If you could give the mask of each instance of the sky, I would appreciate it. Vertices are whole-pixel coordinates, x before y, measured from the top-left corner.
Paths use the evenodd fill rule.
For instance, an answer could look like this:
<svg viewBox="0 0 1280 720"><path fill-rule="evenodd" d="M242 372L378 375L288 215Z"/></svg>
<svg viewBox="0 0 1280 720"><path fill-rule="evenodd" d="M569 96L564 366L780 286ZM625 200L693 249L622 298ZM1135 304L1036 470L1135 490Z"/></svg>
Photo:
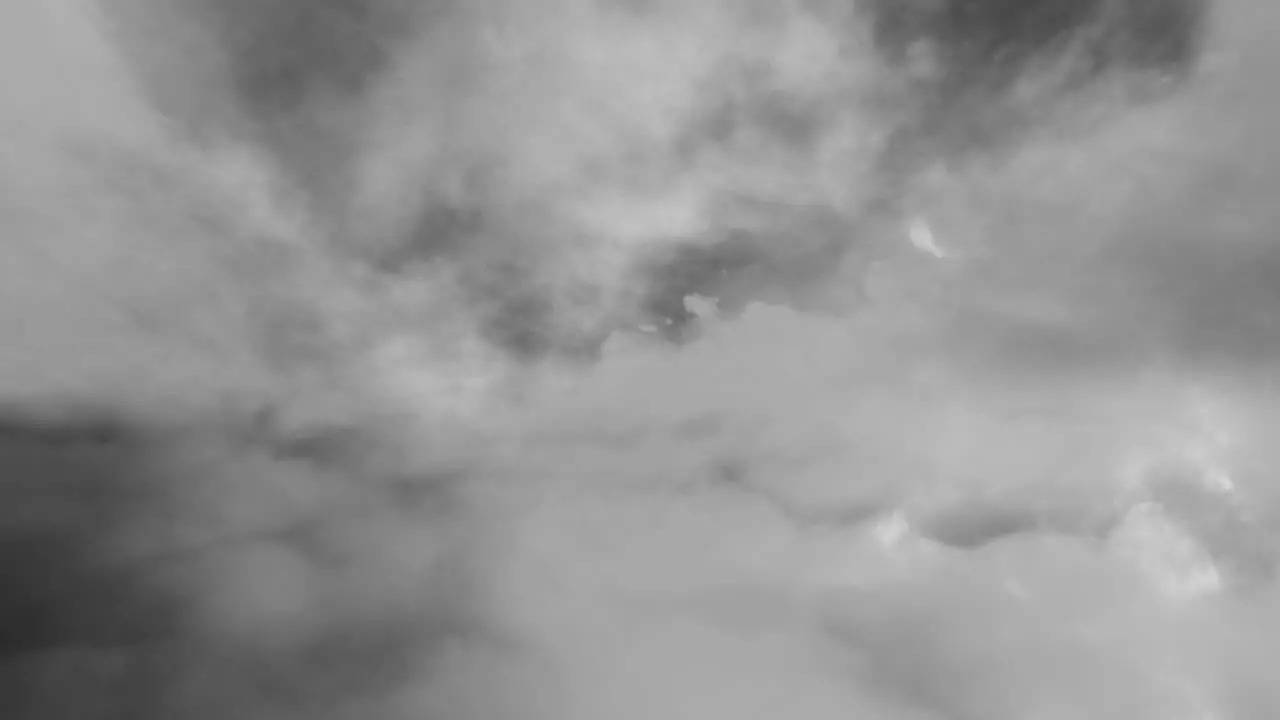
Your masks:
<svg viewBox="0 0 1280 720"><path fill-rule="evenodd" d="M614 720L871 717L889 720L1250 720L1275 716L1275 551L1280 492L1274 480L1276 247L1272 15L1263 0L1218 0L1201 68L1182 88L1142 99L1120 74L1065 95L1045 68L998 102L1043 109L1026 129L980 148L949 136L898 171L886 170L884 150L920 102L873 50L866 21L835 1L382 3L356 18L358 42L317 21L324 68L300 39L238 40L272 10L135 0L108 8L88 0L13 0L0 11L5 249L0 286L0 396L11 406L94 403L177 424L271 407L285 435L357 438L318 468L261 441L194 438L163 451L165 518L130 532L123 554L207 548L162 582L190 605L193 641L178 651L196 679L176 685L161 716ZM636 313L651 278L636 268L679 247L710 245L735 232L754 237L773 272L751 273L685 302L696 318L684 343L667 342ZM510 352L522 331L553 348L605 337L591 361ZM256 673L287 687L284 698L258 686Z"/></svg>

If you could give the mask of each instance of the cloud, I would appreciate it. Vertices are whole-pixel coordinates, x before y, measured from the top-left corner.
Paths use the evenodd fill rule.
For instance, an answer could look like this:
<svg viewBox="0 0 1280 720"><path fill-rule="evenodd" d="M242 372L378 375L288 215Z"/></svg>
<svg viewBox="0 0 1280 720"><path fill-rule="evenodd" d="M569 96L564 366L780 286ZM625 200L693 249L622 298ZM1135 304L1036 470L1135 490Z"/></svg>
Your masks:
<svg viewBox="0 0 1280 720"><path fill-rule="evenodd" d="M19 3L9 10L5 95L14 101L0 165L7 231L2 398L18 418L0 437L5 453L38 436L60 457L95 435L74 422L84 406L109 409L130 462L117 475L147 489L128 498L129 520L82 542L181 607L181 633L119 673L155 690L153 715L528 718L734 717L1186 718L1266 716L1277 700L1267 680L1274 599L1274 400L1269 389L1272 137L1265 8L1242 0L1217 4L1203 67L1166 93L1146 93L1114 74L1068 92L1048 70L1029 68L1020 82L949 105L876 48L865 18L841 3L509 2L315 6L298 31L238 45L231 30L270 8L212 13L211 6L138 3L99 16L87 5ZM661 333L653 309L686 315L678 343ZM328 66L309 43L355 32ZM271 67L290 92L251 90ZM593 350L567 363L555 352L579 343ZM999 139L967 134L994 117ZM153 47L139 42L146 27L164 29Z"/></svg>

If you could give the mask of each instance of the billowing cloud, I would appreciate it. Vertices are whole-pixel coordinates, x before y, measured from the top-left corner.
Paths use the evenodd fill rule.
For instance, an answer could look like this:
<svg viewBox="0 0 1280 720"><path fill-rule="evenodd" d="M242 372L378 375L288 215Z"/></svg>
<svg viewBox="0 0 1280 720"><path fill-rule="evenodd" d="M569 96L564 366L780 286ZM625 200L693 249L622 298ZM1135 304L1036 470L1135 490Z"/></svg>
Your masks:
<svg viewBox="0 0 1280 720"><path fill-rule="evenodd" d="M5 577L46 581L46 620L72 636L145 607L162 635L92 637L99 650L15 660L23 681L63 669L66 687L33 696L32 716L49 717L66 698L146 685L129 717L762 718L1258 718L1274 716L1275 519L1273 355L1274 104L1269 99L1272 9L1244 0L1214 3L1202 54L1166 66L1115 49L1135 25L1074 25L1067 47L1045 41L992 81L979 48L1020 43L1037 33L925 12L913 21L925 44L898 48L874 2L523 2L121 3L22 1L0 12L4 46L3 256L0 455L15 469L4 527L29 546L0 537ZM88 486L124 501L104 517L85 511ZM46 546L63 575L42 574L23 553ZM82 613L88 594L121 613Z"/></svg>

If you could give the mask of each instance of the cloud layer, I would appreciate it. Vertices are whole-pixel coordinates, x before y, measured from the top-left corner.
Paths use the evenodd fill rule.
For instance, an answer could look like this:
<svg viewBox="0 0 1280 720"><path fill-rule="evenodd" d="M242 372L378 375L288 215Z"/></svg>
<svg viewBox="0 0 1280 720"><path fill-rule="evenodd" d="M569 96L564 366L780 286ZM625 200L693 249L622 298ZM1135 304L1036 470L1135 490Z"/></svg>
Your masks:
<svg viewBox="0 0 1280 720"><path fill-rule="evenodd" d="M1 10L7 111L0 174L6 193L0 398L27 424L105 407L126 426L124 468L101 483L129 482L128 522L88 541L92 560L143 571L145 588L177 603L179 633L145 652L45 658L29 673L56 678L28 715L55 718L62 694L140 696L120 717L695 718L1261 718L1274 716L1275 502L1270 436L1278 416L1271 383L1274 240L1269 8L1243 0L1216 3L1202 63L1183 83L1160 90L1122 66L1069 90L1059 62L1031 63L1017 82L938 105L938 88L876 49L867 15L838 2L320 3L290 25L291 5L31 2ZM662 333L662 314L682 316L681 343Z"/></svg>

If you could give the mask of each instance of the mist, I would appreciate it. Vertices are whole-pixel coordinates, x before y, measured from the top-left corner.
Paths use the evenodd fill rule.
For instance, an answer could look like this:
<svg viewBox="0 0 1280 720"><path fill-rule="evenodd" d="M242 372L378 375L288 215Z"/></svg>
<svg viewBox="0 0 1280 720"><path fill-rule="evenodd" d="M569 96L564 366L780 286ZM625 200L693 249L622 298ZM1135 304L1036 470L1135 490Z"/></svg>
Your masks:
<svg viewBox="0 0 1280 720"><path fill-rule="evenodd" d="M0 10L5 251L0 267L0 460L6 462L0 550L0 707L17 718L384 718L626 720L646 718L1135 719L1253 720L1280 712L1271 677L1279 506L1271 435L1280 419L1272 362L1277 354L1275 103L1270 99L1274 11L1260 0L1166 3L1179 25L1138 24L1123 13L1049 32L927 14L896 25L883 4L801 1L318 2L15 0Z"/></svg>

